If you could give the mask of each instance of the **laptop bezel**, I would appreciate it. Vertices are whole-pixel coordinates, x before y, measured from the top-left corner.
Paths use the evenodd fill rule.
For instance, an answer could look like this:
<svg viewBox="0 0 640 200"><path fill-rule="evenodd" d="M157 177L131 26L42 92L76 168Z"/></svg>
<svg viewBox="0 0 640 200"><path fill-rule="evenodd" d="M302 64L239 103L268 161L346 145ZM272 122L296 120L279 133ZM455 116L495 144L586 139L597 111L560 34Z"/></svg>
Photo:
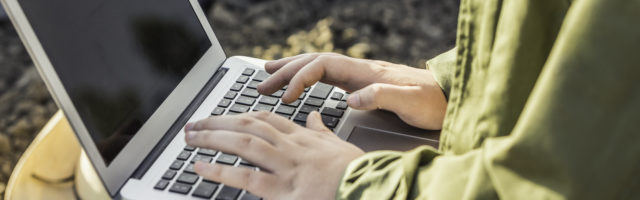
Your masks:
<svg viewBox="0 0 640 200"><path fill-rule="evenodd" d="M173 123L187 107L225 60L226 56L197 0L188 0L212 45L202 56L196 64L140 129L132 139L111 162L107 167L81 118L62 84L31 25L17 0L1 0L4 7L24 45L33 60L35 65L57 104L64 112L75 133L110 195L114 197L147 155L151 152L155 145L170 128Z"/></svg>

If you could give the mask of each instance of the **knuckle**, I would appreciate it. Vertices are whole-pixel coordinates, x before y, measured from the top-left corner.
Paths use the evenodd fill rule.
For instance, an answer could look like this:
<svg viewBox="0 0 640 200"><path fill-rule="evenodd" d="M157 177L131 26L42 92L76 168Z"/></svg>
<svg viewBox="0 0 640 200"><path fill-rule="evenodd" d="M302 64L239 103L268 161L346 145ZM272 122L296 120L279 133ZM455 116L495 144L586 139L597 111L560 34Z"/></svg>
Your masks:
<svg viewBox="0 0 640 200"><path fill-rule="evenodd" d="M245 116L240 116L242 117L239 117L237 122L239 126L248 126L254 123L254 118Z"/></svg>
<svg viewBox="0 0 640 200"><path fill-rule="evenodd" d="M332 56L328 55L320 55L315 59L319 62L326 62L331 59Z"/></svg>
<svg viewBox="0 0 640 200"><path fill-rule="evenodd" d="M238 141L237 147L239 148L237 149L245 149L252 148L254 141L253 137L252 137L248 135L241 135Z"/></svg>
<svg viewBox="0 0 640 200"><path fill-rule="evenodd" d="M258 111L260 112L255 112L253 113L254 117L260 120L264 120L263 121L269 118L270 116L271 118L272 113L270 112L262 111Z"/></svg>
<svg viewBox="0 0 640 200"><path fill-rule="evenodd" d="M382 85L378 84L373 84L371 87L371 88L370 92L373 97L377 97L382 89Z"/></svg>

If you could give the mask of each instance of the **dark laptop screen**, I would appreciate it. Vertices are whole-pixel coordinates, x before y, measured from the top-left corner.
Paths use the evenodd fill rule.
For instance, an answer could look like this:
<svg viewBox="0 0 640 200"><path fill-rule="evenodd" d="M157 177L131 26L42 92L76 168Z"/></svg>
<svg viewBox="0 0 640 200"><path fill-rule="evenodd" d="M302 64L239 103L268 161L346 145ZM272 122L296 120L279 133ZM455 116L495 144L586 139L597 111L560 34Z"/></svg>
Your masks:
<svg viewBox="0 0 640 200"><path fill-rule="evenodd" d="M110 163L172 91L211 45L207 36L188 0L19 0L24 12L70 97L107 165Z"/></svg>

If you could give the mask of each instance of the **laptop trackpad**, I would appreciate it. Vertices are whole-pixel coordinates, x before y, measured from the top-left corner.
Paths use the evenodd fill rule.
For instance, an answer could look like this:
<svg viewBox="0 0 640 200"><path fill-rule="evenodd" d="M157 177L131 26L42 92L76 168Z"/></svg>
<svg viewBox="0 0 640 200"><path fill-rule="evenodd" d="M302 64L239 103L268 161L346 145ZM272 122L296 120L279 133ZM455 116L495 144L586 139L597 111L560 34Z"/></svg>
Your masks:
<svg viewBox="0 0 640 200"><path fill-rule="evenodd" d="M401 133L397 133L393 132L370 128L366 127L357 126L353 128L351 133L347 139L348 142L354 144L362 149L366 152L378 150L384 150L407 151L417 147L423 145L437 146L437 143L419 137L406 135Z"/></svg>

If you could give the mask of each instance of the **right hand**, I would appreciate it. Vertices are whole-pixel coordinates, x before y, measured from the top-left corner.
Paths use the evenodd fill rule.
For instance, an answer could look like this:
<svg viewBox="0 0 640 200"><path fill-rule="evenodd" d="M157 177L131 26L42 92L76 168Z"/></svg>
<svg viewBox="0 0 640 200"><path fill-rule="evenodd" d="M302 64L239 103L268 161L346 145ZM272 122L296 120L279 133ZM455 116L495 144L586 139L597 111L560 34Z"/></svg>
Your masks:
<svg viewBox="0 0 640 200"><path fill-rule="evenodd" d="M290 103L296 100L304 90L319 81L336 86L348 92L352 92L347 101L348 105L355 109L365 110L384 109L395 113L405 122L416 127L434 130L441 129L447 102L442 91L430 71L382 61L353 58L333 53L309 53L267 62L264 69L272 75L258 86L258 91L263 94L271 94L288 85L287 89L282 97L283 103Z"/></svg>

